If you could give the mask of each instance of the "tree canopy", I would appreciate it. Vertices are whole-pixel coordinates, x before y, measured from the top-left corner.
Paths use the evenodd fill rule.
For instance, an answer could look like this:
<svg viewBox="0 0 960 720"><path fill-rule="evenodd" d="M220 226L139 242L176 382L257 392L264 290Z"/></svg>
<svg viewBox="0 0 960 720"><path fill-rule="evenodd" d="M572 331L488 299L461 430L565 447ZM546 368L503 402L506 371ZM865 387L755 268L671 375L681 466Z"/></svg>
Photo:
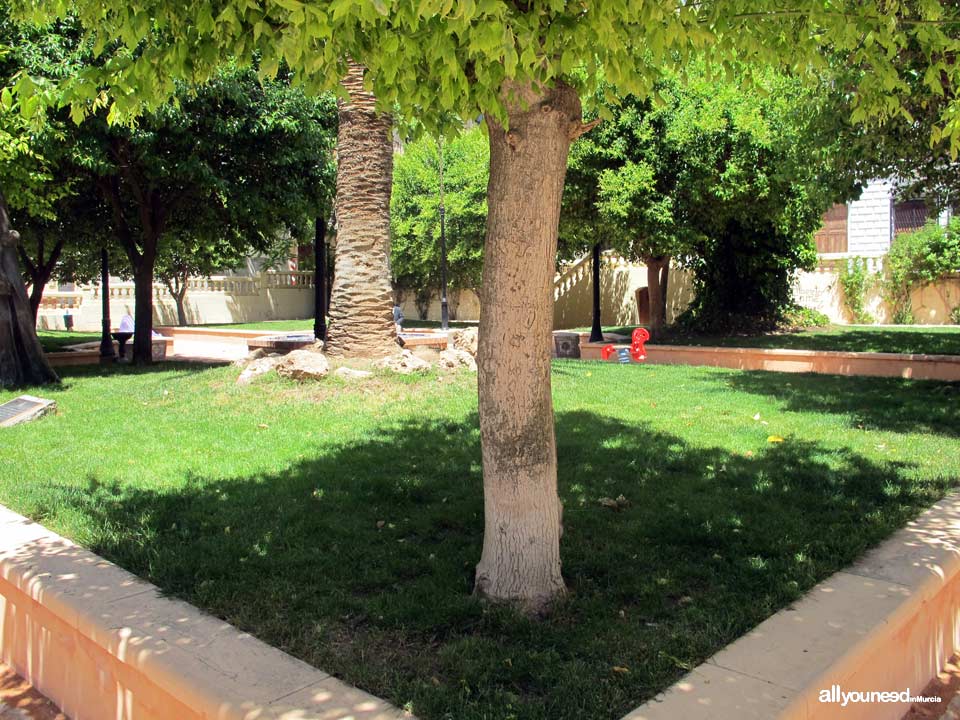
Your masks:
<svg viewBox="0 0 960 720"><path fill-rule="evenodd" d="M29 104L67 103L79 114L108 105L113 119L158 106L176 93L176 77L196 83L210 79L226 61L258 62L261 75L272 78L284 64L308 90L337 90L349 57L365 64L367 81L384 109L400 108L402 114L436 127L452 113L469 120L481 112L505 119L504 81L549 86L559 79L574 79L581 90L595 87L600 74L620 92L646 96L663 70L685 67L696 53L722 64L745 63L790 67L816 75L838 54L857 72L852 120L900 115L917 71L930 92L941 94L956 86L960 71L956 62L958 7L931 0L835 0L795 0L786 7L778 3L737 0L650 3L621 0L585 5L548 0L520 3L507 0L423 0L417 3L397 0L251 3L243 0L206 1L139 0L108 4L95 0L13 0L16 11L39 22L76 14L97 54L119 41L125 50L62 80L56 90L23 76L16 85ZM936 137L948 139L954 152L960 145L960 112L951 100L936 119ZM903 68L899 57L908 50L920 59L915 69Z"/></svg>

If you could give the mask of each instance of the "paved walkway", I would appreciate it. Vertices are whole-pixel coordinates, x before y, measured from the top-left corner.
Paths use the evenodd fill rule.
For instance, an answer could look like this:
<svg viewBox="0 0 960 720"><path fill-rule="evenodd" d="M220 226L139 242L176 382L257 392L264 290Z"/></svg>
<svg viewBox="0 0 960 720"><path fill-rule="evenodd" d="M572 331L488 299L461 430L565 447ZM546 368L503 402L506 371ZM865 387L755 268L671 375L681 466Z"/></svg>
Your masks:
<svg viewBox="0 0 960 720"><path fill-rule="evenodd" d="M17 675L7 666L0 662L0 720L69 720L59 709L37 691L27 682Z"/></svg>
<svg viewBox="0 0 960 720"><path fill-rule="evenodd" d="M199 340L178 339L174 341L173 353L167 357L172 360L219 363L230 362L246 356L248 352L245 344Z"/></svg>

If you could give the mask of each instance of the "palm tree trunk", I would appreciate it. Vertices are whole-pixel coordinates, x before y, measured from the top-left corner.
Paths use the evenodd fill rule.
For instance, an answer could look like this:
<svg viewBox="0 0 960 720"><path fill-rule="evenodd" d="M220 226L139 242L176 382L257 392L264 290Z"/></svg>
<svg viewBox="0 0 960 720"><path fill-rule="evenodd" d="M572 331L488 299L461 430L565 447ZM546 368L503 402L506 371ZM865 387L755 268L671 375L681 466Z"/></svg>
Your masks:
<svg viewBox="0 0 960 720"><path fill-rule="evenodd" d="M363 67L353 62L343 83L350 95L350 100L339 104L338 156L336 210L338 229L327 350L332 355L362 357L382 356L396 350L396 331L392 315L393 298L389 260L390 246L390 219L389 212L393 164L392 119L376 112L374 94L363 90Z"/></svg>
<svg viewBox="0 0 960 720"><path fill-rule="evenodd" d="M19 234L11 228L5 198L0 194L0 386L36 385L59 382L59 378L48 363L36 334L34 320L17 260L17 246L19 242Z"/></svg>

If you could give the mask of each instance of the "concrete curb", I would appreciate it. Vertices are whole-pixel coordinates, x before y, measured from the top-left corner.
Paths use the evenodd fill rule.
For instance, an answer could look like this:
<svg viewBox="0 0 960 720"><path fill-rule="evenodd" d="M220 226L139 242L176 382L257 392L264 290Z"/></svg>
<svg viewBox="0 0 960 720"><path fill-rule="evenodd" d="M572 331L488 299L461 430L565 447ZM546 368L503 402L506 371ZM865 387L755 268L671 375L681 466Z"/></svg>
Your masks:
<svg viewBox="0 0 960 720"><path fill-rule="evenodd" d="M945 498L854 564L814 587L800 602L774 615L706 661L665 692L627 715L623 720L768 720L775 718L782 720L901 720L911 703L820 703L820 692L838 684L844 692L900 692L907 689L918 696L960 644L960 492Z"/></svg>
<svg viewBox="0 0 960 720"><path fill-rule="evenodd" d="M116 718L131 720L410 720L411 716L296 659L179 600L165 598L156 587L0 505L0 659L60 707L73 720Z"/></svg>
<svg viewBox="0 0 960 720"><path fill-rule="evenodd" d="M960 381L960 356L942 355L847 352L696 346L648 345L646 362L654 364L676 364L720 367L742 370L758 370L799 373L803 372L852 376L898 377L903 378L946 381ZM581 358L585 360L601 360L601 351L605 344L587 342L580 345ZM607 362L615 362L617 358L615 353ZM614 345L618 350L630 345Z"/></svg>

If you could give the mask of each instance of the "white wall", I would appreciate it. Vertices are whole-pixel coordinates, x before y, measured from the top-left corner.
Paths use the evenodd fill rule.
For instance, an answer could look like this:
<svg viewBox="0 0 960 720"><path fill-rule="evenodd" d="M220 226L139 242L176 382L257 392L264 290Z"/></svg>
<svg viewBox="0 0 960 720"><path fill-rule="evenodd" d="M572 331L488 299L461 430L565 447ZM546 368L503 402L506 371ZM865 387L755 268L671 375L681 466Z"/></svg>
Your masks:
<svg viewBox="0 0 960 720"><path fill-rule="evenodd" d="M889 180L872 180L867 186L858 200L849 203L848 222L848 254L882 253L889 249L893 231L892 207L893 203L893 186Z"/></svg>

